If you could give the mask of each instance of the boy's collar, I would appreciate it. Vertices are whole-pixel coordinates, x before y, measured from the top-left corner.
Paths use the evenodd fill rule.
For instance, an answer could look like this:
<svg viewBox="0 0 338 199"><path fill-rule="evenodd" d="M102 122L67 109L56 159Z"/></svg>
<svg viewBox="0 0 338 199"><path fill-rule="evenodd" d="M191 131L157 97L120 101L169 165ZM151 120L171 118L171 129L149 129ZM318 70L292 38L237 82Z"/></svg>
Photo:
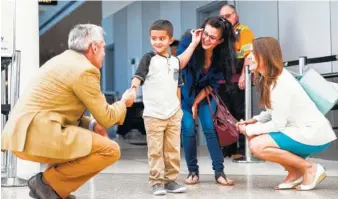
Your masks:
<svg viewBox="0 0 338 199"><path fill-rule="evenodd" d="M168 56L165 56L158 53L154 52L155 54L165 58L171 58L171 54L169 53L168 52Z"/></svg>

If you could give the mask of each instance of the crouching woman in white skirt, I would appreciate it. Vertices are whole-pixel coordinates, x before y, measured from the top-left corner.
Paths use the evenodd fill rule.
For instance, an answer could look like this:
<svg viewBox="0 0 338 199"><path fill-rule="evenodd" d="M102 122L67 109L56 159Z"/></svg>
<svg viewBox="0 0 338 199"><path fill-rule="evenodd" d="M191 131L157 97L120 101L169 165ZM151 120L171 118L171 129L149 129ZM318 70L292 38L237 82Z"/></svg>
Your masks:
<svg viewBox="0 0 338 199"><path fill-rule="evenodd" d="M311 155L327 149L332 141L337 138L329 122L321 112L317 108L297 81L283 66L281 50L279 43L276 39L267 37L254 39L251 53L249 57L252 61L249 69L255 72L255 85L258 89L260 97L260 104L266 107L265 111L249 120L240 122L236 125L239 131L248 137L250 150L257 157L264 160L280 164L288 171L288 175L283 182L275 187L277 189L284 189L311 190L326 177L325 169L320 165L311 162L305 159Z"/></svg>

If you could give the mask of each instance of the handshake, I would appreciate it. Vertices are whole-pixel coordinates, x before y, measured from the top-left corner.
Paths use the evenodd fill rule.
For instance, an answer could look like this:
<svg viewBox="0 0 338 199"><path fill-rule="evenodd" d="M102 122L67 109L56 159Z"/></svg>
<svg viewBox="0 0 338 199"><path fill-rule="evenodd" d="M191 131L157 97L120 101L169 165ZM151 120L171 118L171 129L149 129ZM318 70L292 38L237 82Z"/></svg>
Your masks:
<svg viewBox="0 0 338 199"><path fill-rule="evenodd" d="M127 89L122 96L121 101L122 102L127 106L125 107L131 107L133 105L134 101L136 98L136 94L135 90L131 89Z"/></svg>

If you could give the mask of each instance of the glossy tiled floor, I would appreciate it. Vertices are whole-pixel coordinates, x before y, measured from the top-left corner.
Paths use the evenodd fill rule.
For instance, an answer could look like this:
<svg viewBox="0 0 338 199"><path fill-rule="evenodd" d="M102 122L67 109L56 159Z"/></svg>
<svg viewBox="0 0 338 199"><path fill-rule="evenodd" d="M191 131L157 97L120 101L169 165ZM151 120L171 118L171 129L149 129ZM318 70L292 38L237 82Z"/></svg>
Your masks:
<svg viewBox="0 0 338 199"><path fill-rule="evenodd" d="M231 159L225 159L226 172L228 176L236 180L237 185L233 187L225 187L215 184L211 167L211 162L208 156L207 150L202 146L199 150L199 162L201 177L201 183L194 186L188 186L188 192L183 194L169 194L166 196L153 196L147 182L147 176L148 170L146 154L147 149L143 146L131 146L120 141L122 152L122 157L120 161L104 170L103 172L91 180L74 193L80 199L125 199L140 198L144 199L153 198L183 199L188 198L200 199L237 198L269 198L303 198L307 198L311 199L320 198L337 198L338 192L338 162L313 159L313 161L318 162L325 166L329 177L320 184L316 190L306 192L290 191L277 191L273 190L274 186L283 180L283 175L285 175L285 171L277 165L270 163L240 164L236 163L232 163ZM22 188L1 188L1 199L29 199L28 192L28 187ZM181 175L179 181L181 184L187 173L185 161L183 158L181 166Z"/></svg>

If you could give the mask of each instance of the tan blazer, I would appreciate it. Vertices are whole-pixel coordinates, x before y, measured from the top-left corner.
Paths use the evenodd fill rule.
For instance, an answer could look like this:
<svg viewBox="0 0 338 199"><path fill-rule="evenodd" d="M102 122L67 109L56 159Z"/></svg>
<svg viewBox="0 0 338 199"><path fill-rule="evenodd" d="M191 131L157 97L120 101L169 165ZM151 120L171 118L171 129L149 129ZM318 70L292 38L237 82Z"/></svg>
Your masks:
<svg viewBox="0 0 338 199"><path fill-rule="evenodd" d="M100 83L100 71L90 63L84 55L71 50L67 50L61 54L51 59L40 68L38 73L20 97L11 113L2 133L1 140L1 146L2 150L7 150L25 152L31 155L61 159L71 159L85 156L90 153L92 146L92 132L88 130L90 119L82 116L87 108L97 121L105 127L110 127L117 123L123 124L126 113L126 107L123 103L119 102L109 105L101 92Z"/></svg>

